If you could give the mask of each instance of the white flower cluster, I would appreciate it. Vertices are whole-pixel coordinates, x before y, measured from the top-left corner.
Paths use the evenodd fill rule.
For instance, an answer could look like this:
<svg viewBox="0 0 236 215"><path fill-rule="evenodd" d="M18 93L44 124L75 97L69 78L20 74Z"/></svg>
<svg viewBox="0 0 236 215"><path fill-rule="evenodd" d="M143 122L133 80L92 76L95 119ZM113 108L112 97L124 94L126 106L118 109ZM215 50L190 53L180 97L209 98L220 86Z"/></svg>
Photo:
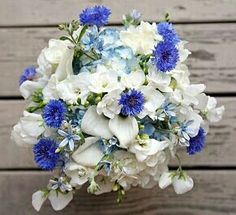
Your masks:
<svg viewBox="0 0 236 215"><path fill-rule="evenodd" d="M36 165L45 170L60 169L60 174L56 177L51 179L47 187L33 194L33 205L37 211L48 197L55 211L63 209L73 198L73 191L88 183L88 193L99 194L112 191L117 192L119 202L127 190L134 186L139 186L143 188L151 188L159 183L160 188L165 188L172 183L177 194L181 194L190 190L193 186L193 180L182 170L181 166L175 171L168 171L168 163L171 158L178 158L177 147L185 147L187 152L191 155L200 151L204 146L205 137L210 122L216 122L220 120L224 111L224 107L217 107L216 99L204 94L205 86L201 84L190 84L189 73L185 60L190 53L185 47L186 42L180 40L173 27L169 22L151 24L143 21L139 22L137 17L124 16L125 27L118 29L93 25L91 19L84 19L89 15L88 11L84 11L86 16L81 17L81 22L75 21L67 25L61 25L59 29L64 31L68 34L58 39L51 39L47 47L43 49L38 59L38 68L28 67L20 78L20 90L24 98L30 101L28 106L18 124L13 127L12 137L19 146L33 146ZM106 13L101 10L96 9L96 13Z"/></svg>

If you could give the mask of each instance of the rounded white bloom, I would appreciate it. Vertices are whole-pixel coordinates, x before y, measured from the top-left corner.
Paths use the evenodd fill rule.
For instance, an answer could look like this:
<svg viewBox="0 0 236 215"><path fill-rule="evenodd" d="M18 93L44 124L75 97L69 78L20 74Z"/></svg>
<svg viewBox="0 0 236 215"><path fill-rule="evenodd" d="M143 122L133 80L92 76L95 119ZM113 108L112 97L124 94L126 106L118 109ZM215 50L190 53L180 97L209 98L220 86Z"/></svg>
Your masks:
<svg viewBox="0 0 236 215"><path fill-rule="evenodd" d="M174 177L173 181L173 185L174 189L177 194L183 194L189 191L193 188L194 183L191 177L187 175L183 177L175 176L177 177Z"/></svg>
<svg viewBox="0 0 236 215"><path fill-rule="evenodd" d="M191 52L187 49L184 47L188 42L186 41L180 41L177 45L178 51L179 49L179 54L180 62L182 62L186 60L189 54L191 54Z"/></svg>
<svg viewBox="0 0 236 215"><path fill-rule="evenodd" d="M11 138L18 144L22 146L33 145L31 144L36 144L37 140L37 139L45 130L44 126L43 125L43 120L41 115L40 114L30 113L26 111L24 111L24 115L23 116L20 120L13 128L13 130L11 134Z"/></svg>
<svg viewBox="0 0 236 215"><path fill-rule="evenodd" d="M97 68L97 72L90 75L90 83L88 87L90 91L95 92L93 93L98 93L111 92L111 91L116 89L120 89L120 84L118 81L118 76L113 73L107 70L106 67L102 66L98 66Z"/></svg>
<svg viewBox="0 0 236 215"><path fill-rule="evenodd" d="M128 46L132 49L135 54L150 54L154 48L157 42L162 40L162 36L160 36L157 32L157 28L155 23L151 24L147 22L142 21L140 25L136 27L132 25L126 30L121 31L120 33L120 37L121 41L124 45Z"/></svg>
<svg viewBox="0 0 236 215"><path fill-rule="evenodd" d="M145 75L143 71L141 70L136 70L138 71L133 71L130 73L122 76L121 78L121 82L125 87L130 88L136 88L140 87L144 84L145 80Z"/></svg>
<svg viewBox="0 0 236 215"><path fill-rule="evenodd" d="M40 191L36 191L32 196L32 204L35 210L38 211L40 210L43 204L47 199L47 195L46 197L44 192L39 190Z"/></svg>
<svg viewBox="0 0 236 215"><path fill-rule="evenodd" d="M119 103L119 101L120 95L122 91L118 89L110 92L104 96L100 102L98 103L97 108L97 113L101 115L102 114L103 114L107 117L111 119L113 119L115 116L116 115L120 113L121 107L118 103Z"/></svg>
<svg viewBox="0 0 236 215"><path fill-rule="evenodd" d="M161 175L160 179L159 180L159 186L161 189L165 189L167 187L172 184L172 173L170 172L163 172Z"/></svg>
<svg viewBox="0 0 236 215"><path fill-rule="evenodd" d="M159 162L157 161L163 161L163 153L161 153L164 149L168 147L168 142L164 141L158 141L154 139L140 140L142 139L138 140L133 144L131 146L129 149L130 151L134 153L136 157L139 162L146 162L147 166L153 167L154 166ZM165 152L164 154L164 160L165 158Z"/></svg>
<svg viewBox="0 0 236 215"><path fill-rule="evenodd" d="M145 116L149 116L151 119L155 120L156 116L156 110L164 103L165 99L164 95L153 87L151 86L143 86L138 89L143 93L145 99L144 108L142 112L137 116L140 118L144 118Z"/></svg>
<svg viewBox="0 0 236 215"><path fill-rule="evenodd" d="M72 45L69 41L65 41L56 39L51 39L49 40L48 49L47 47L44 51L44 53L46 60L52 64L58 64L60 63L62 59L64 54L68 48L68 46Z"/></svg>
<svg viewBox="0 0 236 215"><path fill-rule="evenodd" d="M20 88L20 91L21 95L25 98L23 99L27 99L38 89L44 87L44 83L36 81L27 80L25 81L21 84L19 90Z"/></svg>

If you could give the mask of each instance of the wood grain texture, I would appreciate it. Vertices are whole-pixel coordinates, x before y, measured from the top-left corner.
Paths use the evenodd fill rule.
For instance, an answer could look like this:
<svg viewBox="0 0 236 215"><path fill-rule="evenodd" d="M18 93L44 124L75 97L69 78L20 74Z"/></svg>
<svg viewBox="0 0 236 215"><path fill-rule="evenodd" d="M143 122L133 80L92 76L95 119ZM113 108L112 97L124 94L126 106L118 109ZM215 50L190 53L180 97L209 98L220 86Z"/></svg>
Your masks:
<svg viewBox="0 0 236 215"><path fill-rule="evenodd" d="M234 0L203 0L199 1L191 0L168 0L164 1L160 0L145 0L141 1L133 0L120 0L119 2L107 0L69 0L71 1L63 0L17 0L17 4L15 0L6 0L0 2L0 26L33 25L38 25L55 24L71 20L78 16L81 10L89 6L102 4L108 6L112 11L112 15L110 19L110 23L120 23L122 15L128 13L134 8L140 11L143 15L143 19L152 21L161 20L166 12L170 12L172 21L186 22L207 21L222 21L236 20L236 11L235 13L236 3Z"/></svg>
<svg viewBox="0 0 236 215"><path fill-rule="evenodd" d="M55 212L51 209L49 202L45 204L39 213L35 212L31 205L31 197L32 193L46 185L49 175L43 172L26 172L0 172L0 185L1 189L0 202L0 214L21 215L32 215L36 214L51 215L55 214L60 215L64 214L69 215L81 214L86 215L111 215L139 215L143 214L148 215L173 215L198 215L202 214L207 215L230 215L236 214L236 190L233 182L236 180L236 171L187 171L194 178L195 186L191 192L183 195L176 195L171 186L163 191L156 187L151 190L146 190L134 188L127 192L125 200L122 204L118 205L115 201L115 194L111 193L98 196L91 195L87 193L85 187L77 191L73 201L63 211Z"/></svg>
<svg viewBox="0 0 236 215"><path fill-rule="evenodd" d="M183 159L182 161L183 165L188 166L235 166L236 162L236 156L235 158L236 150L235 144L236 136L236 114L235 110L236 102L236 98L230 98L218 98L220 105L225 105L226 110L223 120L218 123L211 126L211 130L207 137L207 145L205 150L199 154L194 156L189 157L186 153L184 148L180 152ZM35 167L33 162L31 149L19 147L14 144L13 141L10 141L10 132L12 127L18 120L23 111L24 105L24 101L0 101L0 137L1 135L0 144L0 156L1 160L0 164L0 168L28 168ZM172 165L176 165L178 163L173 160Z"/></svg>
<svg viewBox="0 0 236 215"><path fill-rule="evenodd" d="M236 24L211 24L207 25L203 24L197 24L193 25L175 25L182 38L190 42L188 47L192 53L186 63L190 66L191 77L192 83L206 83L208 92L236 92L236 62L234 59L236 48L236 42L235 38L236 32ZM0 96L19 95L18 86L18 78L23 69L27 66L36 64L37 58L40 52L47 44L49 38L58 38L61 32L55 28L20 28L4 29L0 29L0 50L5 50L0 53L0 70L1 74L0 85Z"/></svg>

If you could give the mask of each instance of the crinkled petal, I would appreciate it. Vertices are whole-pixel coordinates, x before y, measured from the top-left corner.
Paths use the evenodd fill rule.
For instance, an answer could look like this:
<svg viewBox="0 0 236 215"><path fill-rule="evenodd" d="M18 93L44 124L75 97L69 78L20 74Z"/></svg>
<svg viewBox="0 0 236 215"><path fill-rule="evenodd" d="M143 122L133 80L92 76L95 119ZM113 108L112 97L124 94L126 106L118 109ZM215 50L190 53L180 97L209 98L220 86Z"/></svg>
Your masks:
<svg viewBox="0 0 236 215"><path fill-rule="evenodd" d="M35 210L38 211L39 211L43 203L46 201L47 197L47 196L44 195L44 192L39 190L40 191L35 192L32 196L32 204Z"/></svg>

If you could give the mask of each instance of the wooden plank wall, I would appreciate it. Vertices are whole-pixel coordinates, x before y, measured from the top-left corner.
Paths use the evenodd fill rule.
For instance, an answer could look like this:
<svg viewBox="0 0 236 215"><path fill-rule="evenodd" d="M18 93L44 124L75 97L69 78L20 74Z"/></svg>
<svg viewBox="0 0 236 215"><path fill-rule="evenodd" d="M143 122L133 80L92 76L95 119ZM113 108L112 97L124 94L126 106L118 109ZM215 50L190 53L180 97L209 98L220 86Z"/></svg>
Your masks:
<svg viewBox="0 0 236 215"><path fill-rule="evenodd" d="M188 64L192 74L191 79L193 83L205 83L209 94L217 96L220 104L225 104L226 112L222 121L211 127L211 131L207 139L207 145L204 152L190 158L182 151L184 157L183 164L195 181L195 189L184 196L177 196L170 187L163 192L157 188L152 190L132 189L127 195L125 202L120 205L116 205L113 193L97 197L87 194L85 189L80 190L70 206L57 214L66 214L70 215L79 214L164 214L196 214L213 215L236 214L236 136L236 62L235 58L236 48L236 0L144 0L140 1L134 0L122 0L118 1L104 0L0 0L0 123L0 215L8 215L55 214L47 203L40 213L36 213L31 206L31 194L38 189L46 184L50 174L36 169L32 159L31 148L19 148L10 141L10 131L21 115L25 105L19 94L17 80L21 72L26 66L34 64L41 49L46 46L48 39L52 37L58 37L59 33L56 28L57 24L70 20L77 16L83 8L97 4L103 4L111 8L113 13L110 22L113 26L120 24L121 15L130 11L135 8L142 12L144 19L150 21L160 21L166 12L171 13L171 18L182 38L190 42L189 47L192 53L189 59Z"/></svg>

